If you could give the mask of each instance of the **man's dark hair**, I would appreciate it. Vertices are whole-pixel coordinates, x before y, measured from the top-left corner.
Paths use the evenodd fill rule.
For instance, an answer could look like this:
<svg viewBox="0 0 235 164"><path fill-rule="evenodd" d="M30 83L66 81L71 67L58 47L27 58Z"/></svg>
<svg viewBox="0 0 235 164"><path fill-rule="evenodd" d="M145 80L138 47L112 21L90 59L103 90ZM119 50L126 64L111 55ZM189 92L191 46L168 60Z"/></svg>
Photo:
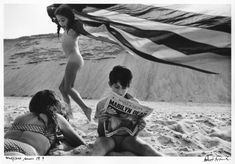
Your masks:
<svg viewBox="0 0 235 164"><path fill-rule="evenodd" d="M131 71L127 68L123 66L118 65L118 66L113 67L113 68L109 75L109 81L110 85L111 85L118 82L123 86L121 87L129 87L132 79L132 75Z"/></svg>

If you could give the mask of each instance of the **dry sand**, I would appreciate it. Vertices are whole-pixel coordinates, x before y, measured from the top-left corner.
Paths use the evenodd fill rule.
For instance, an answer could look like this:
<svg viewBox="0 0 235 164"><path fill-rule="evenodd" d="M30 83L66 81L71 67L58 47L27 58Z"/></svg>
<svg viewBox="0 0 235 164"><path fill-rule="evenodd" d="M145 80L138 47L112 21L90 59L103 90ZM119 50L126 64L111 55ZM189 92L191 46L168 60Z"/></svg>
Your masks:
<svg viewBox="0 0 235 164"><path fill-rule="evenodd" d="M178 103L156 102L147 102L145 101L141 103L150 107L154 108L154 112L146 118L147 125L145 130L142 131L139 136L144 140L154 146L159 151L168 156L204 156L208 154L212 154L225 157L226 156L231 156L231 106L228 104L213 104L191 103ZM25 97L4 97L4 130L7 130L14 119L18 116L28 111L28 105L31 98ZM70 120L71 123L74 128L91 147L95 140L97 135L96 129L97 125L94 123L88 123L84 115L78 107L73 102L72 106L74 110L74 119ZM72 148L63 143L59 146L50 152L50 155L60 155L65 150L70 150ZM85 151L89 151L89 149L84 149L80 148L76 148L69 152L69 155L82 155ZM86 100L86 103L94 109L98 100ZM94 110L92 114L94 116Z"/></svg>

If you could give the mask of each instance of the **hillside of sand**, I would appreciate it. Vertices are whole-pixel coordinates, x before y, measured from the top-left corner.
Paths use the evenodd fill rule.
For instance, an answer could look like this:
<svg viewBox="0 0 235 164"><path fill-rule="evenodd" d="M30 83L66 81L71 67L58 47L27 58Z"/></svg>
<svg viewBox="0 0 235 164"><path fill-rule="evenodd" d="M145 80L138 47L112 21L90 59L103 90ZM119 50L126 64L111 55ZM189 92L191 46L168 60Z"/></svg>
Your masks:
<svg viewBox="0 0 235 164"><path fill-rule="evenodd" d="M231 62L230 58L220 57L206 57L202 55L193 60L183 61L181 63L221 73L217 75L210 75L183 68L156 63L148 61L137 56L133 56L129 54L119 46L90 39L85 37L80 37L79 44L81 53L85 60L85 65L77 75L75 83L75 88L79 91L83 98L92 99L100 99L108 90L108 74L114 65L123 65L130 68L134 76L130 92L135 95L138 99L142 100L168 102L180 102L227 103L231 103ZM63 77L66 64L66 59L62 51L60 41L56 34L47 34L43 35L36 35L27 37L23 37L15 39L4 39L4 96L31 96L39 90L47 88L52 89L59 93L58 87Z"/></svg>

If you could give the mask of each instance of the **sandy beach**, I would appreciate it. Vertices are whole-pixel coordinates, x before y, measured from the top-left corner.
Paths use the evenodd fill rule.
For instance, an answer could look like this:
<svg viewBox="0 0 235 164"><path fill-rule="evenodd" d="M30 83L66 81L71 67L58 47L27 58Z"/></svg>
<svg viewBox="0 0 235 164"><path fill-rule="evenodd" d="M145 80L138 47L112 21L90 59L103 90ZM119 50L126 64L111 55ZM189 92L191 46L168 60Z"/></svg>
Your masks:
<svg viewBox="0 0 235 164"><path fill-rule="evenodd" d="M188 11L187 7L191 3L177 4L172 8L167 8L155 14L155 8L161 9L166 5L170 7L173 3L160 2L159 6L146 6L143 11L135 9L135 4L132 6L141 21L137 21L126 28L121 29L121 24L129 23L128 19L121 21L117 20L107 26L115 32L127 37L122 38L130 42L131 47L136 46L136 50L156 57L160 59L217 73L218 74L207 74L186 68L147 60L138 55L130 53L130 49L120 46L126 42L120 41L119 45L93 39L80 35L78 40L79 50L84 60L84 64L77 74L73 85L88 106L92 108L92 118L94 117L96 105L110 90L108 79L109 74L114 66L121 65L130 69L133 75L132 81L128 92L139 100L141 104L153 108L153 112L145 118L147 124L144 130L139 133L139 137L165 156L161 157L134 157L127 153L120 156L105 157L87 156L88 152L93 148L97 135L97 123L93 120L89 123L83 112L75 102L71 100L74 118L68 120L77 133L83 138L87 145L77 147L67 144L62 135L55 148L51 149L45 156L5 156L2 150L1 164L29 162L27 163L74 164L101 164L173 164L190 164L197 163L209 164L213 163L220 164L235 164L235 158L234 129L233 112L234 105L232 67L234 59L231 61L232 43L231 26L232 4L228 2L209 2L197 3L193 2ZM4 131L2 139L14 120L19 116L29 111L28 107L31 97L40 90L49 89L54 91L60 96L59 86L63 78L68 60L62 49L62 38L58 37L56 24L51 21L46 10L47 3L38 11L41 3L7 3L3 4L4 13L3 17L4 35L2 48L3 52L3 82L2 115L4 119L1 124ZM23 35L25 31L30 32L34 30L46 28L46 32L37 32ZM21 34L17 37L4 37L8 33L13 36L17 31ZM116 16L115 11L109 14L108 20ZM150 29L148 34L144 26L149 24ZM94 33L99 33L103 28L93 30ZM144 22L144 16L153 19ZM53 25L51 32L46 24ZM124 16L129 14L125 8L121 7L125 10ZM160 20L155 25L154 20ZM134 29L142 30L136 33ZM87 3L81 1L73 3ZM26 19L29 15L33 19ZM178 9L182 7L182 12ZM208 8L213 8L212 12ZM24 12L28 16L23 16ZM142 44L147 46L142 48Z"/></svg>
<svg viewBox="0 0 235 164"><path fill-rule="evenodd" d="M94 116L96 104L109 90L108 81L108 75L113 66L118 65L122 65L127 67L133 72L133 81L129 92L139 99L143 104L153 108L154 112L146 118L147 126L140 134L141 138L149 143L159 151L167 156L180 157L203 157L209 154L224 156L231 156L231 59L224 57L210 57L210 54L201 54L206 56L203 60L199 57L192 60L181 61L185 64L190 65L220 73L219 75L210 75L187 69L151 62L129 54L124 50L118 46L97 41L83 37L80 38L79 43L81 48L81 52L85 61L84 66L78 74L74 86L79 92L85 100L88 106L92 107ZM49 89L53 90L59 93L58 87L63 77L64 71L66 64L66 60L61 49L60 42L55 34L50 34L46 35L38 35L13 39L4 40L4 130L6 131L16 117L28 111L28 106L31 96L40 90ZM57 147L48 154L50 155L85 155L90 150L97 136L96 129L98 125L94 122L88 123L84 115L73 100L74 119L70 120L72 125L88 144L85 148L79 147L74 149L63 142ZM63 152L68 150L72 150L68 153Z"/></svg>
<svg viewBox="0 0 235 164"><path fill-rule="evenodd" d="M187 156L194 157L202 157L208 154L223 156L231 156L231 105L227 104L178 103L158 102L152 102L142 101L141 103L154 109L153 113L146 118L147 126L140 134L141 138L152 145L160 152L168 156L178 156L183 157ZM29 97L4 97L4 132L8 129L13 120L18 116L28 111L28 106L30 99ZM74 110L74 118L70 120L71 123L74 128L91 147L97 136L96 129L98 125L94 122L88 123L82 111L73 103L72 106ZM76 148L74 149L62 142L61 145L51 151L49 155L82 155L88 151L90 147L86 148ZM94 109L95 107L98 100L86 100L86 103ZM63 151L72 150L68 154L63 154ZM94 115L94 110L93 111L92 116Z"/></svg>

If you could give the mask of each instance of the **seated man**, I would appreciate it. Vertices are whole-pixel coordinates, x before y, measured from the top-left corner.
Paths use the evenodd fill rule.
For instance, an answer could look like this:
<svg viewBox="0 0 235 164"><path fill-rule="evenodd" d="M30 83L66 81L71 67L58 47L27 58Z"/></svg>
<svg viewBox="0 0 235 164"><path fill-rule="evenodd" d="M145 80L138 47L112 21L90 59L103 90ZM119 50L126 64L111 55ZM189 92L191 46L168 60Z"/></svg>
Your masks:
<svg viewBox="0 0 235 164"><path fill-rule="evenodd" d="M138 120L137 124L138 128L137 133L132 137L128 132L119 134L115 134L109 137L105 136L104 124L105 120L107 120L109 116L105 111L104 107L107 100L106 98L98 102L95 116L98 120L98 134L99 136L96 141L93 148L89 154L90 155L98 156L107 155L128 155L151 156L162 156L162 154L158 152L152 147L138 137L138 132L142 130L146 126L146 122L142 119ZM132 101L139 102L134 97L127 93L129 87L132 79L132 74L130 70L122 66L115 66L109 75L109 85L112 91L121 96Z"/></svg>

